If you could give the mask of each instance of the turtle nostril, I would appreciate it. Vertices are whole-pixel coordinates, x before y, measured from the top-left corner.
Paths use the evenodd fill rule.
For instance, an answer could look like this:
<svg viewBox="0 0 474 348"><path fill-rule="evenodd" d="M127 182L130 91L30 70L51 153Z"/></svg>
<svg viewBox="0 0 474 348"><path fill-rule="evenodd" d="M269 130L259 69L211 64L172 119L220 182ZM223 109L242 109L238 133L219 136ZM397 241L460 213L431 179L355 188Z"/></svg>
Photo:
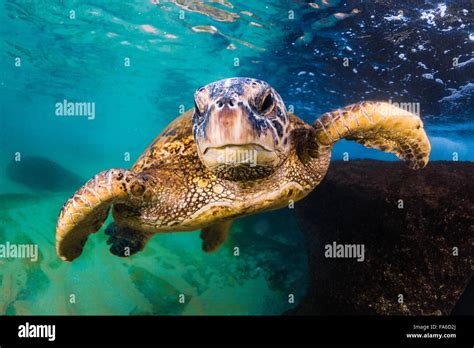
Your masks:
<svg viewBox="0 0 474 348"><path fill-rule="evenodd" d="M223 106L227 105L232 108L237 105L236 100L229 98L222 98L216 102L217 107L220 108L225 107Z"/></svg>

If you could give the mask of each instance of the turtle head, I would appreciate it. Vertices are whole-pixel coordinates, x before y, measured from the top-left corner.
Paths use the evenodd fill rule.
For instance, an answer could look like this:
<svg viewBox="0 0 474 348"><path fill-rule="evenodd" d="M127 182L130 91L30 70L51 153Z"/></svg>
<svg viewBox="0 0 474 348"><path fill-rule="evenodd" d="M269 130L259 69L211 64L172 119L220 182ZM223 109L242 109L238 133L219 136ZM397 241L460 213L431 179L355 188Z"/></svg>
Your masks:
<svg viewBox="0 0 474 348"><path fill-rule="evenodd" d="M249 78L230 78L211 83L198 89L195 93L195 106L193 118L193 133L199 157L206 167L220 177L233 180L248 180L260 178L270 175L281 165L288 156L290 151L289 133L290 129L289 116L281 97L269 84L263 81Z"/></svg>

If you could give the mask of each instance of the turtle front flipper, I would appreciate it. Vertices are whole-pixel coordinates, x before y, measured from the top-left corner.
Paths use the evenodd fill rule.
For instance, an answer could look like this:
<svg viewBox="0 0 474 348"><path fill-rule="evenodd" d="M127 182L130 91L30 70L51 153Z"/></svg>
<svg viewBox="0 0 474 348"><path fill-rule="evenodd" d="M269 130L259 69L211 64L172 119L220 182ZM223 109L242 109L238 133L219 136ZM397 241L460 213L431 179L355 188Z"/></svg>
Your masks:
<svg viewBox="0 0 474 348"><path fill-rule="evenodd" d="M362 102L347 107L323 114L321 118L317 119L313 126L315 130L316 146L330 146L342 138L353 140L365 146L393 153L406 162L410 168L415 169L423 168L428 163L431 146L428 138L424 130L422 120L415 114L404 110L390 103L384 102Z"/></svg>
<svg viewBox="0 0 474 348"><path fill-rule="evenodd" d="M136 174L124 169L111 169L97 174L75 193L62 207L56 226L56 250L59 257L66 261L71 261L78 257L81 253L89 235L98 231L107 217L111 204L116 203L128 202L143 194L145 187L146 176L141 174Z"/></svg>
<svg viewBox="0 0 474 348"><path fill-rule="evenodd" d="M224 243L228 236L233 220L228 221L223 221L215 223L207 227L202 229L201 236L202 241L203 239L202 247L203 251L208 252L214 252Z"/></svg>

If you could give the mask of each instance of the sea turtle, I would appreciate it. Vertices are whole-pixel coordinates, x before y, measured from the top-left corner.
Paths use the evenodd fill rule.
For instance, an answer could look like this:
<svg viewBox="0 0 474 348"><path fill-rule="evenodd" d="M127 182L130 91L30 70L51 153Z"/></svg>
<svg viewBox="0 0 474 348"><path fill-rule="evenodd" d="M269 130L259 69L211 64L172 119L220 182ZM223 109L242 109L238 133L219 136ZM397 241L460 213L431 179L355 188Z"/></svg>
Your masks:
<svg viewBox="0 0 474 348"><path fill-rule="evenodd" d="M98 173L74 194L62 207L56 226L56 253L64 260L71 261L79 256L89 235L98 231L107 217L112 204L114 221L107 229L112 253L119 256L129 256L143 249L148 240L156 233L201 230L202 248L208 252L216 250L226 239L233 221L237 218L251 214L281 208L306 196L321 182L327 172L334 143L343 138L355 141L366 146L395 154L406 162L411 169L423 168L429 160L430 144L419 117L390 103L365 101L324 114L311 125L306 123L287 110L281 96L266 82L250 78L227 78L197 89L194 96L195 107L177 118L157 136L138 159L131 169L111 169Z"/></svg>

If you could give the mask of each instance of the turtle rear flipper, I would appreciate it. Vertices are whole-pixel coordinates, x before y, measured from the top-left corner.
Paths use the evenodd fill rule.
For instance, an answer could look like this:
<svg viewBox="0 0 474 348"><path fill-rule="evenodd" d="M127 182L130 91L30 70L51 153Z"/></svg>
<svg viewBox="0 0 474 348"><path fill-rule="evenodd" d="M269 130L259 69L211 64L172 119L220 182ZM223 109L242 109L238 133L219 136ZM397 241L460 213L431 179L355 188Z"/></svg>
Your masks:
<svg viewBox="0 0 474 348"><path fill-rule="evenodd" d="M121 257L127 257L131 256L144 249L145 245L154 234L152 233L146 233L129 228L124 226L120 226L115 223L111 223L104 232L110 236L106 243L111 245L110 252L115 255Z"/></svg>
<svg viewBox="0 0 474 348"><path fill-rule="evenodd" d="M89 235L98 231L107 217L111 204L116 203L130 202L133 198L141 195L145 190L144 182L146 179L142 174L136 174L124 169L110 169L96 175L91 179L72 196L63 206L56 225L56 250L59 257L66 261L71 261L78 257L81 253Z"/></svg>
<svg viewBox="0 0 474 348"><path fill-rule="evenodd" d="M202 246L203 251L208 252L214 252L224 243L228 236L233 220L229 220L227 221L223 221L215 223L209 226L202 229L200 237L203 241Z"/></svg>
<svg viewBox="0 0 474 348"><path fill-rule="evenodd" d="M386 102L363 102L358 104L351 105L341 109L323 114L313 125L316 132L316 143L320 146L330 146L342 138L355 141L365 146L393 153L406 162L410 168L415 169L423 168L428 163L431 146L423 127L423 123L419 116Z"/></svg>

